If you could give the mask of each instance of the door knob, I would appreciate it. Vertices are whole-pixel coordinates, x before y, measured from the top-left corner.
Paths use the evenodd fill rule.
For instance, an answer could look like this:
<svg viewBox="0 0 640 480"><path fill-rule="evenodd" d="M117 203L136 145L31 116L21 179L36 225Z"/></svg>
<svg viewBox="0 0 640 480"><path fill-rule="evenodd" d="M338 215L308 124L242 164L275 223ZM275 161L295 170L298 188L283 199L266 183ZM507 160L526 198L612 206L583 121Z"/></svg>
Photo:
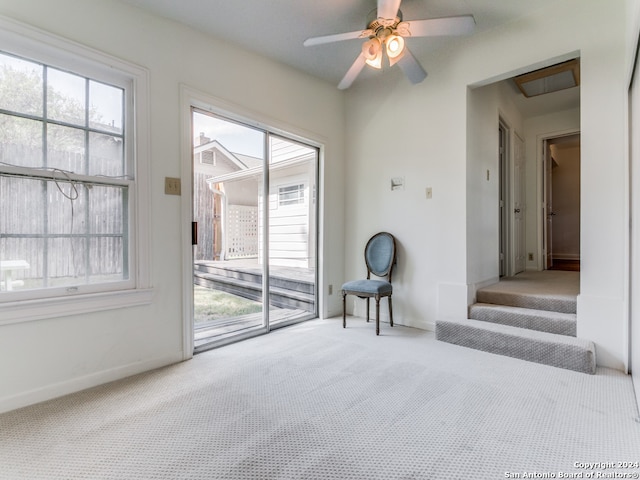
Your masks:
<svg viewBox="0 0 640 480"><path fill-rule="evenodd" d="M515 210L514 208L514 213L520 213L521 211L521 209L517 208Z"/></svg>

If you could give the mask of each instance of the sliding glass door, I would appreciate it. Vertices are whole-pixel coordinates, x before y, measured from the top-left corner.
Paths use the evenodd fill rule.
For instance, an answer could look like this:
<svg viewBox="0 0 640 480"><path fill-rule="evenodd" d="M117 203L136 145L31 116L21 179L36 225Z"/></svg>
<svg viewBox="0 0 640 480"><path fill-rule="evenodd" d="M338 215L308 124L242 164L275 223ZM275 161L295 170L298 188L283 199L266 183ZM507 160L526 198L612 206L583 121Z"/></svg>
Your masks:
<svg viewBox="0 0 640 480"><path fill-rule="evenodd" d="M196 242L193 248L193 289L194 343L196 352L246 337L267 332L273 328L316 317L317 308L316 279L317 209L316 194L318 149L282 135L234 121L194 108L192 112L193 154L192 178L194 235Z"/></svg>
<svg viewBox="0 0 640 480"><path fill-rule="evenodd" d="M260 199L269 199L266 214L268 229L268 248L269 288L269 326L288 324L309 317L311 312L316 313L316 254L317 218L316 185L318 154L318 149L271 133L268 137L268 195L261 195Z"/></svg>

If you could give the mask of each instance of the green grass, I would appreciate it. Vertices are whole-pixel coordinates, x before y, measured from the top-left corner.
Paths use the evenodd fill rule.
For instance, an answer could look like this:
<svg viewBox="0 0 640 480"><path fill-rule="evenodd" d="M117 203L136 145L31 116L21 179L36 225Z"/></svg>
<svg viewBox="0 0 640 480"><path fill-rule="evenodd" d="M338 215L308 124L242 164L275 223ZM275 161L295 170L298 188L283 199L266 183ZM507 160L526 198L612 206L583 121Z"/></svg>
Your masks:
<svg viewBox="0 0 640 480"><path fill-rule="evenodd" d="M217 319L228 318L248 314L261 312L263 307L261 303L223 292L194 285L194 323L200 323Z"/></svg>

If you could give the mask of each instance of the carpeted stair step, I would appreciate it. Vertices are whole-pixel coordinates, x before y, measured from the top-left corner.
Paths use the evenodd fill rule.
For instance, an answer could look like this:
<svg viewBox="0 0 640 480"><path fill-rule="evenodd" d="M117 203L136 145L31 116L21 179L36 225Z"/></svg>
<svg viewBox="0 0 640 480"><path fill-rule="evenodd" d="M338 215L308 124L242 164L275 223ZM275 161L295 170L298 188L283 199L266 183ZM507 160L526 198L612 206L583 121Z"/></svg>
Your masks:
<svg viewBox="0 0 640 480"><path fill-rule="evenodd" d="M477 303L485 303L503 305L540 310L551 311L565 313L576 313L576 295L558 295L548 294L540 295L516 292L512 292L501 290L499 284L495 287L489 287L477 290Z"/></svg>
<svg viewBox="0 0 640 480"><path fill-rule="evenodd" d="M499 305L483 303L476 303L469 308L469 318L475 320L494 323L562 335L576 337L576 313L565 313L510 306L506 305Z"/></svg>
<svg viewBox="0 0 640 480"><path fill-rule="evenodd" d="M578 338L486 322L473 320L441 320L436 322L436 338L441 341L488 352L585 373L594 374L596 369L595 348L593 342Z"/></svg>

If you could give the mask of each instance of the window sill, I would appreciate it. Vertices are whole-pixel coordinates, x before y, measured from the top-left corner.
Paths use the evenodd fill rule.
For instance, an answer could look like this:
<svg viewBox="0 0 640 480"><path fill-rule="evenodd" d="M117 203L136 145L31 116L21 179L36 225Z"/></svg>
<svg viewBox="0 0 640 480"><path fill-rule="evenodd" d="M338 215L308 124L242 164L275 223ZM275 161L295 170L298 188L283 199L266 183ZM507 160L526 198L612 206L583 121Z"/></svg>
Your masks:
<svg viewBox="0 0 640 480"><path fill-rule="evenodd" d="M118 291L53 298L9 302L0 304L0 326L57 317L63 317L107 310L147 305L151 303L153 292L152 288L132 290Z"/></svg>

